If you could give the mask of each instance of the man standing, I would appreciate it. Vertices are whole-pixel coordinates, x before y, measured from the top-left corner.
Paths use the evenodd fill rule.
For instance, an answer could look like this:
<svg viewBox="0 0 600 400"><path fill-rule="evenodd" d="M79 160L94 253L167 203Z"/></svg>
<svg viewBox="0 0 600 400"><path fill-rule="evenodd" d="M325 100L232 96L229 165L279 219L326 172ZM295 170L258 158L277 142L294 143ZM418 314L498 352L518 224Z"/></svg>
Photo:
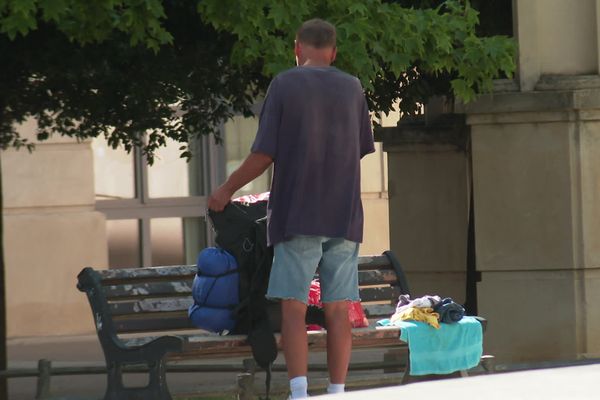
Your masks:
<svg viewBox="0 0 600 400"><path fill-rule="evenodd" d="M305 320L310 283L318 266L321 282L321 299L324 305L327 333L327 359L330 381L328 393L343 392L351 351L351 327L348 316L348 301L358 301L358 249L363 235L363 215L360 184L360 158L375 150L367 105L359 79L330 66L336 57L336 32L334 26L320 19L313 19L303 23L296 34L295 51L297 66L278 75L271 82L261 113L257 135L250 154L240 167L209 198L208 206L211 210L221 211L236 191L260 175L274 162L274 167L268 211L268 243L274 246L274 256L267 297L282 300L282 344L290 380L291 398L307 398L307 339Z"/></svg>

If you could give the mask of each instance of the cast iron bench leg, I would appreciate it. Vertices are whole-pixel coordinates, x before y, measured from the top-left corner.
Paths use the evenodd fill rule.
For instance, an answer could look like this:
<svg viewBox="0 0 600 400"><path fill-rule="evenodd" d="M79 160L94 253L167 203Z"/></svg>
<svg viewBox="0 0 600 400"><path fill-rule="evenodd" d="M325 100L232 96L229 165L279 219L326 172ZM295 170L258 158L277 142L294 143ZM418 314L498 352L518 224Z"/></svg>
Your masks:
<svg viewBox="0 0 600 400"><path fill-rule="evenodd" d="M124 388L123 384L122 375L121 365L115 362L107 364L107 387L105 396L103 400L125 400L124 393Z"/></svg>
<svg viewBox="0 0 600 400"><path fill-rule="evenodd" d="M163 359L151 364L150 374L150 378L148 388L151 393L155 393L157 394L156 398L162 400L173 400L168 389L166 378L166 367Z"/></svg>
<svg viewBox="0 0 600 400"><path fill-rule="evenodd" d="M124 387L123 382L122 367L121 363L114 362L109 366L107 377L108 377L106 394L103 400L172 400L166 381L166 370L164 361L162 359L149 364L150 369L149 374L149 382L146 387L134 388L128 388Z"/></svg>

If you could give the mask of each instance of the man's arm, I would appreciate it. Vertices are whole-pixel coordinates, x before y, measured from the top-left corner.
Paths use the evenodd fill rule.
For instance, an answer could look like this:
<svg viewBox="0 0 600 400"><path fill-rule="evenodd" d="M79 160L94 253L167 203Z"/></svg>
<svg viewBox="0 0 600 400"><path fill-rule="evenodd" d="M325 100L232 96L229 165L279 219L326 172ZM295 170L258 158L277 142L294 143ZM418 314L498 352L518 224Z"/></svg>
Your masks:
<svg viewBox="0 0 600 400"><path fill-rule="evenodd" d="M247 157L237 170L232 173L225 183L215 190L209 197L208 202L208 206L211 210L221 212L230 201L235 192L259 176L272 164L273 160L269 155L257 152L253 152Z"/></svg>

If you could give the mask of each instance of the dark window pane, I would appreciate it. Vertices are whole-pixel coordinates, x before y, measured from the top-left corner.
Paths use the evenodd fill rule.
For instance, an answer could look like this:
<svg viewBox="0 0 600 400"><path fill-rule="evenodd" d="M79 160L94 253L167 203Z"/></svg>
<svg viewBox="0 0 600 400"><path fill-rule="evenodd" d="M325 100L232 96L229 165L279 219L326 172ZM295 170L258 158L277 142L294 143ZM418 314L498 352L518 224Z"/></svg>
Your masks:
<svg viewBox="0 0 600 400"><path fill-rule="evenodd" d="M183 220L184 238L185 258L185 263L189 265L195 265L198 253L207 246L207 239L206 222L204 218L184 218Z"/></svg>
<svg viewBox="0 0 600 400"><path fill-rule="evenodd" d="M181 218L159 218L151 220L150 229L151 242L152 266L181 265L185 264L185 260L183 240L183 226Z"/></svg>
<svg viewBox="0 0 600 400"><path fill-rule="evenodd" d="M107 220L107 231L109 255L109 268L136 267L141 266L140 249L139 220Z"/></svg>

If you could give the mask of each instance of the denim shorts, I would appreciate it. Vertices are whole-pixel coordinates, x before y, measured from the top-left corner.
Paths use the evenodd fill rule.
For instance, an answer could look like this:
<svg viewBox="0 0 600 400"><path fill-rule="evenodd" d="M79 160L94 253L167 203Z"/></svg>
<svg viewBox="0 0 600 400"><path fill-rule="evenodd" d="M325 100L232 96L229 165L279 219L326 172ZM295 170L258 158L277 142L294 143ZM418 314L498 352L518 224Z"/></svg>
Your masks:
<svg viewBox="0 0 600 400"><path fill-rule="evenodd" d="M270 299L294 299L307 304L310 284L318 268L320 278L321 296L321 301L325 303L348 300L353 301L359 301L358 282L358 254L359 244L342 238L331 238L320 236L294 236L290 240L278 243L274 246L274 258L266 297Z"/></svg>

